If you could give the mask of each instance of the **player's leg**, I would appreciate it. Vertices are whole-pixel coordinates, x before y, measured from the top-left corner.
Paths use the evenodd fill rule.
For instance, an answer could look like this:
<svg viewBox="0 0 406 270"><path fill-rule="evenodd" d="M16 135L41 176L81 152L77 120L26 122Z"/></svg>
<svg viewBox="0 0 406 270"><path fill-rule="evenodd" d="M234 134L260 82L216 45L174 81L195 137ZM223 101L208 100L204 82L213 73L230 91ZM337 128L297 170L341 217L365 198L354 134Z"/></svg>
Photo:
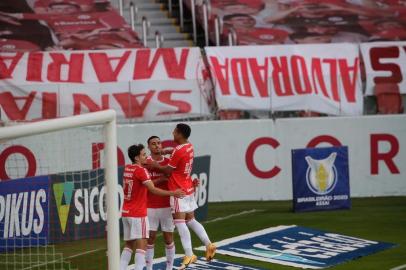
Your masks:
<svg viewBox="0 0 406 270"><path fill-rule="evenodd" d="M157 210L158 209L148 208L148 219L150 228L148 242L147 241L146 258L146 269L148 270L152 270L154 254L154 246L157 232L159 225L159 219L157 214Z"/></svg>
<svg viewBox="0 0 406 270"><path fill-rule="evenodd" d="M174 259L175 255L175 246L173 238L174 224L173 219L171 213L171 208L163 208L161 209L160 210L160 220L161 230L163 231L163 235L165 243L166 265L166 270L172 270L173 268Z"/></svg>
<svg viewBox="0 0 406 270"><path fill-rule="evenodd" d="M173 240L173 233L171 232L163 232L164 237L166 245L165 243L166 264L166 270L170 270L174 268L173 267L175 256L176 249L175 248L175 244Z"/></svg>
<svg viewBox="0 0 406 270"><path fill-rule="evenodd" d="M147 242L146 253L146 269L148 270L152 270L154 254L154 247L157 231L154 231L150 230L149 233L149 237Z"/></svg>
<svg viewBox="0 0 406 270"><path fill-rule="evenodd" d="M186 223L189 228L198 236L201 241L206 247L206 256L205 256L208 261L212 260L215 254L216 250L216 246L211 242L207 233L205 229L201 223L200 223L195 219L194 212L191 212L186 214Z"/></svg>
<svg viewBox="0 0 406 270"><path fill-rule="evenodd" d="M182 264L180 269L184 269L190 264L196 261L197 257L193 253L190 232L186 224L186 213L190 211L189 206L186 200L187 196L183 198L177 198L171 197L171 206L174 222L179 234L181 241L185 254Z"/></svg>
<svg viewBox="0 0 406 270"><path fill-rule="evenodd" d="M126 243L121 254L120 261L120 270L127 270L127 268L131 259L135 246L135 242L134 240L132 241L126 241Z"/></svg>
<svg viewBox="0 0 406 270"><path fill-rule="evenodd" d="M145 256L146 252L147 242L147 238L143 238L141 239L137 239L136 241L135 260L135 265L134 270L143 270L146 264Z"/></svg>
<svg viewBox="0 0 406 270"><path fill-rule="evenodd" d="M134 270L143 270L146 264L145 257L146 250L147 244L147 240L149 237L149 225L148 218L146 217L143 217L139 218L134 218L132 221L132 228L131 233L133 238L136 239L135 246L135 266Z"/></svg>
<svg viewBox="0 0 406 270"><path fill-rule="evenodd" d="M124 240L126 243L121 254L120 261L120 270L127 270L127 268L131 259L135 246L135 242L134 240L130 240L130 231L131 227L128 218L124 217L122 219L123 224Z"/></svg>

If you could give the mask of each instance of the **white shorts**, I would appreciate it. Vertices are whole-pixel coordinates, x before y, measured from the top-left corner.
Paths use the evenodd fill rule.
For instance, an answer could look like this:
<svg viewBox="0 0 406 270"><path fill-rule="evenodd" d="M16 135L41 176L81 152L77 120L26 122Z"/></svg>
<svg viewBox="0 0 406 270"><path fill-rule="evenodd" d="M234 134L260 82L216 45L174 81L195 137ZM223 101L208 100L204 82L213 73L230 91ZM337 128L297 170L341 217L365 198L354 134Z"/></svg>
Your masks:
<svg viewBox="0 0 406 270"><path fill-rule="evenodd" d="M148 208L148 218L151 232L152 231L158 231L159 225L161 226L161 230L164 232L173 232L175 227L174 224L171 212L171 208L169 207L167 208Z"/></svg>
<svg viewBox="0 0 406 270"><path fill-rule="evenodd" d="M138 239L149 238L149 225L148 218L146 217L122 217L124 236L124 241L126 241Z"/></svg>
<svg viewBox="0 0 406 270"><path fill-rule="evenodd" d="M193 193L182 198L176 198L172 196L170 198L170 202L172 213L187 213L192 212L198 208L197 204Z"/></svg>

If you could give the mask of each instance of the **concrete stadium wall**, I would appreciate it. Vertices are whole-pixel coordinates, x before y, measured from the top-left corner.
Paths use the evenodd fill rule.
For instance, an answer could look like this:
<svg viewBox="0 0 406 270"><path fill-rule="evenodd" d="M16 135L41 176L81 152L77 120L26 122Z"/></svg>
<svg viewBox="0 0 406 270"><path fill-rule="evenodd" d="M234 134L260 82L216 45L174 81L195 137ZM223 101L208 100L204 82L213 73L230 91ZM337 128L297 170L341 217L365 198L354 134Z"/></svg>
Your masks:
<svg viewBox="0 0 406 270"><path fill-rule="evenodd" d="M353 197L406 195L406 116L402 115L386 116L338 117L262 120L191 122L192 134L190 140L195 146L195 156L209 155L211 159L209 195L209 201L268 200L283 200L292 198L291 150L311 146L345 145L349 147L350 177L351 194ZM61 170L82 170L94 167L96 159L101 157L92 145L99 142L95 134L100 132L95 128L87 128L74 132L74 139L66 143L71 145L71 153L64 152L64 162L57 158L51 145L59 142L53 138L58 134L50 134L40 139L47 142L48 147L39 147L39 138L30 138L20 139L14 142L28 149L35 158L27 159L28 167L33 166L33 162L42 163L36 166L35 175L57 172ZM128 146L135 143L146 143L147 138L152 135L157 135L168 144L172 137L171 133L176 123L161 123L122 125L118 127L118 145L122 154L119 163L129 162L125 152ZM12 160L13 151L5 150L10 146L4 145L0 147L0 174L4 173L5 162ZM71 154L74 161L68 161Z"/></svg>

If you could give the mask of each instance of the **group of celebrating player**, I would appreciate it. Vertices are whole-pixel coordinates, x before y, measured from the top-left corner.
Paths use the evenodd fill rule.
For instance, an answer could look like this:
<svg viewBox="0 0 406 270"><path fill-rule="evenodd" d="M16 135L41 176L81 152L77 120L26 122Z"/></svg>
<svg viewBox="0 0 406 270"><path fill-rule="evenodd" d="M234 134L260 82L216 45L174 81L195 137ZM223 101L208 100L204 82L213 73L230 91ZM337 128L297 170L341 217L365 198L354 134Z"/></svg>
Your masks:
<svg viewBox="0 0 406 270"><path fill-rule="evenodd" d="M175 248L173 233L175 226L178 231L185 254L183 261L179 269L184 269L196 261L197 257L193 254L190 229L195 232L206 247L206 260L211 261L216 251L216 247L210 240L204 228L194 217L194 210L198 209L194 195L195 188L198 184L198 180L192 180L190 175L192 170L194 155L193 145L188 141L192 129L186 124L177 124L173 132L173 137L177 147L173 150L170 158L165 157L166 152L162 148L159 136L151 136L147 141L150 154L148 158L143 144L133 145L128 148L128 155L132 163L125 166L123 177L124 201L122 213L125 246L122 252L120 262L120 270L126 270L132 257L132 253L135 252L135 270L143 270L145 265L148 270L152 270L155 238L160 224L166 246L166 270L172 269L174 264Z"/></svg>

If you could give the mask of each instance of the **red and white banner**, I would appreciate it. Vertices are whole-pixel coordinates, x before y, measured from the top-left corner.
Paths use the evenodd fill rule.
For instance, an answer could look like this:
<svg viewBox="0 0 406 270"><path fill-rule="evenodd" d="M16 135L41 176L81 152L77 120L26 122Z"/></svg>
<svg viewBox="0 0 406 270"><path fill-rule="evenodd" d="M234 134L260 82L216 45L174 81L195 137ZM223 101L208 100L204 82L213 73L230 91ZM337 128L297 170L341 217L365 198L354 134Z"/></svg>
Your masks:
<svg viewBox="0 0 406 270"><path fill-rule="evenodd" d="M366 74L366 95L378 95L384 93L406 93L406 41L401 42L387 42L365 43L361 44L361 50L365 66Z"/></svg>
<svg viewBox="0 0 406 270"><path fill-rule="evenodd" d="M118 113L120 120L155 120L180 118L209 115L208 99L211 88L199 48L184 48L168 49L137 49L94 51L73 51L18 53L0 53L0 106L8 119L14 121L35 120L68 116L110 108L115 109Z"/></svg>
<svg viewBox="0 0 406 270"><path fill-rule="evenodd" d="M359 53L358 46L354 44L324 44L322 45L285 45L263 46L225 47L206 47L206 52L215 85L215 94L219 109L261 110L285 111L296 110L309 110L332 115L361 115L363 110L363 103L362 86L360 78Z"/></svg>

